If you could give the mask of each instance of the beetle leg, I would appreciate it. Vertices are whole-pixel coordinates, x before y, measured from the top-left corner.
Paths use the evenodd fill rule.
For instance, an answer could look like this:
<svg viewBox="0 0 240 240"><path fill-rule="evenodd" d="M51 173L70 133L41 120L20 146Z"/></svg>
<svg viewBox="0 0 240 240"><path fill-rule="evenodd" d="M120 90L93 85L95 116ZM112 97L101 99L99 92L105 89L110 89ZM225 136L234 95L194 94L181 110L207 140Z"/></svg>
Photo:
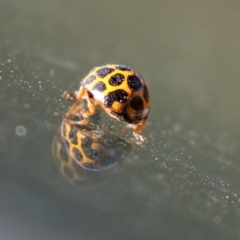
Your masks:
<svg viewBox="0 0 240 240"><path fill-rule="evenodd" d="M83 104L74 103L70 108L65 115L66 117L66 118L70 119L71 117L75 115L79 117L80 120L82 117L80 114L80 112L83 108Z"/></svg>
<svg viewBox="0 0 240 240"><path fill-rule="evenodd" d="M145 123L138 125L133 131L134 138L132 138L130 139L130 143L134 143L140 145L143 143L148 141L145 137L139 134L140 131L146 127L146 121ZM120 137L124 134L128 126L127 124L126 126L124 126L121 130L119 134Z"/></svg>
<svg viewBox="0 0 240 240"><path fill-rule="evenodd" d="M79 108L82 108L82 105L80 105L80 107L78 102L82 99L85 92L85 90L82 86L76 95L75 93L69 91L65 91L63 94L63 97L68 100L72 100L76 102L72 105L72 106L68 111L66 114L67 118L68 117L75 114L75 113L79 111Z"/></svg>
<svg viewBox="0 0 240 240"><path fill-rule="evenodd" d="M74 93L70 91L64 91L63 96L62 94L62 98L67 99L65 100L76 101L77 99L75 93Z"/></svg>
<svg viewBox="0 0 240 240"><path fill-rule="evenodd" d="M89 119L83 119L78 121L70 119L66 117L65 121L69 124L71 125L78 126L87 126L92 129L93 128L89 123Z"/></svg>
<svg viewBox="0 0 240 240"><path fill-rule="evenodd" d="M137 126L133 131L133 134L135 138L136 141L137 139L137 142L135 143L140 144L144 142L147 142L147 139L143 136L139 134L140 131L146 127L146 122L142 124Z"/></svg>
<svg viewBox="0 0 240 240"><path fill-rule="evenodd" d="M89 110L85 110L85 109L81 111L81 115L82 114L84 118L87 118L95 113L96 111L95 107L93 103L93 100L88 93L89 92L85 92L85 96L87 101L88 107Z"/></svg>
<svg viewBox="0 0 240 240"><path fill-rule="evenodd" d="M89 121L87 118L92 115L96 112L95 107L93 103L93 99L90 96L88 92L85 88L81 86L76 96L74 93L73 93L66 91L64 92L63 96L71 100L74 100L75 102L71 108L70 108L66 114L66 118L68 119L68 123L74 125L85 125L89 123ZM88 109L89 110L83 109L83 104L79 104L83 97L85 97L87 101ZM71 116L74 116L72 115L76 115L78 116L80 120L79 121L71 120Z"/></svg>
<svg viewBox="0 0 240 240"><path fill-rule="evenodd" d="M83 117L82 113L84 104L80 104L80 106L78 103L74 103L74 104L69 110L66 114L65 116L65 120L68 124L78 126L89 126L87 127L92 128L91 124L89 124L89 119L87 118L83 118Z"/></svg>
<svg viewBox="0 0 240 240"><path fill-rule="evenodd" d="M81 86L77 94L76 99L78 101L82 100L83 97L86 92L86 89L82 86Z"/></svg>
<svg viewBox="0 0 240 240"><path fill-rule="evenodd" d="M83 108L84 104L83 103L79 104L79 102L81 99L84 93L84 89L80 89L81 94L79 97L79 92L77 97L74 93L73 93L66 91L64 92L63 96L69 97L67 96L69 96L75 101L73 105L70 108L65 115L65 118L68 123L68 124L73 125L83 125L87 124L87 122L83 120L83 118L81 114L80 113ZM73 117L76 116L80 119L78 120L74 120Z"/></svg>

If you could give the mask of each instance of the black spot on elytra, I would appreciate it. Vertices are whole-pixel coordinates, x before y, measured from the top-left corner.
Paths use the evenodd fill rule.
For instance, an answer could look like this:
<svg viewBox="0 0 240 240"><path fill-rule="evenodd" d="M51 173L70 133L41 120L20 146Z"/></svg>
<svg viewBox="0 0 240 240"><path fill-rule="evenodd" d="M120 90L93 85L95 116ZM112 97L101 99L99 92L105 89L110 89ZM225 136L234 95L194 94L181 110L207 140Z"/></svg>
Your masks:
<svg viewBox="0 0 240 240"><path fill-rule="evenodd" d="M143 92L143 96L146 102L149 102L149 93L146 85L144 83Z"/></svg>
<svg viewBox="0 0 240 240"><path fill-rule="evenodd" d="M82 137L82 147L83 149L90 148L91 148L91 145L93 142L92 138L88 137Z"/></svg>
<svg viewBox="0 0 240 240"><path fill-rule="evenodd" d="M119 65L115 67L117 68L115 69L118 69L124 71L132 71L131 68L128 67L123 65Z"/></svg>
<svg viewBox="0 0 240 240"><path fill-rule="evenodd" d="M123 103L127 102L128 98L128 93L123 90L119 90L121 89L114 91L109 93L108 95L104 97L104 103L107 107L111 107L114 101L119 101L117 102Z"/></svg>
<svg viewBox="0 0 240 240"><path fill-rule="evenodd" d="M106 86L105 83L101 82L97 82L93 87L92 90L99 90L97 91L104 92L102 91L106 90Z"/></svg>
<svg viewBox="0 0 240 240"><path fill-rule="evenodd" d="M73 127L70 129L69 136L69 141L75 145L79 144L78 143L77 135L77 131L75 127Z"/></svg>
<svg viewBox="0 0 240 240"><path fill-rule="evenodd" d="M74 159L80 162L82 161L83 157L81 153L77 148L73 148L72 151L72 152Z"/></svg>
<svg viewBox="0 0 240 240"><path fill-rule="evenodd" d="M84 80L82 83L82 86L84 86L93 82L96 78L96 76L95 75L91 75L89 76L85 79Z"/></svg>
<svg viewBox="0 0 240 240"><path fill-rule="evenodd" d="M139 90L140 88L141 90L142 84L141 80L138 76L134 75L129 75L127 79L127 81L129 88L135 91Z"/></svg>
<svg viewBox="0 0 240 240"><path fill-rule="evenodd" d="M131 101L130 105L134 110L138 111L143 110L144 105L143 102L142 98L138 96L134 96L132 100Z"/></svg>
<svg viewBox="0 0 240 240"><path fill-rule="evenodd" d="M101 68L96 72L99 77L102 78L106 77L107 75L114 71L114 69L112 68L107 67L103 67Z"/></svg>
<svg viewBox="0 0 240 240"><path fill-rule="evenodd" d="M120 74L116 74L112 76L111 77L109 80L109 84L113 86L118 86L119 85L123 82L125 77L123 76L125 75Z"/></svg>
<svg viewBox="0 0 240 240"><path fill-rule="evenodd" d="M82 138L82 147L84 150L85 155L89 158L93 160L95 160L97 156L98 152L96 150L92 149L93 139L89 137L84 137L86 138Z"/></svg>

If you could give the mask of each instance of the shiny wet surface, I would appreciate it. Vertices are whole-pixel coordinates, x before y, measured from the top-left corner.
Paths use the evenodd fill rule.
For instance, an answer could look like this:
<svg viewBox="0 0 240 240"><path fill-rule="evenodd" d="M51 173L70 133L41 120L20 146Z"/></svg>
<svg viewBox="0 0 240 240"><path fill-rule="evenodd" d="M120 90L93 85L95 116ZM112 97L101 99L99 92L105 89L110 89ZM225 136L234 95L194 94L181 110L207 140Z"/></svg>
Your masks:
<svg viewBox="0 0 240 240"><path fill-rule="evenodd" d="M240 238L239 143L240 136L239 127L239 38L239 3L234 1L218 2L198 2L186 1L184 5L174 1L154 1L150 4L145 1L120 2L104 1L99 4L93 1L75 1L71 3L62 1L4 1L0 5L0 43L0 123L0 183L1 187L0 198L0 229L1 239L236 239ZM92 67L107 63L116 63L128 65L138 70L145 78L150 90L152 103L148 127L141 133L150 140L145 147L136 146L118 166L101 172L83 171L83 183L71 183L61 173L52 154L51 146L61 124L63 115L71 104L60 98L64 90L77 90L80 79L84 77Z"/></svg>

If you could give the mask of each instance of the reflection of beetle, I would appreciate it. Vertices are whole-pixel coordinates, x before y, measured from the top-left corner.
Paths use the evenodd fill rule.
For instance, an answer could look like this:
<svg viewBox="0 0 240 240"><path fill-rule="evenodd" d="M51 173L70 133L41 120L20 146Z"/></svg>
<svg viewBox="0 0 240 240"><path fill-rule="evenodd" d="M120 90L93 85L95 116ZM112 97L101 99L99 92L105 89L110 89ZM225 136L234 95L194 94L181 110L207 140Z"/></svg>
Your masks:
<svg viewBox="0 0 240 240"><path fill-rule="evenodd" d="M82 167L86 169L98 171L99 170L103 170L115 166L120 160L124 158L131 149L131 145L122 139L111 133L101 129L96 125L92 124L88 124L77 126L70 124L64 118L61 127L61 139L64 144L69 155L67 162L73 161ZM55 146L55 152L58 152L59 155L61 151L57 150L57 148L60 149L60 143L58 140L58 146ZM73 120L79 120L77 116L73 116ZM59 158L64 158L61 156L56 156Z"/></svg>
<svg viewBox="0 0 240 240"><path fill-rule="evenodd" d="M74 183L81 182L85 180L85 179L82 175L82 170L72 157L70 156L66 150L61 138L60 134L59 134L54 138L52 146L52 151L56 161L57 165L58 166L61 173L69 182Z"/></svg>
<svg viewBox="0 0 240 240"><path fill-rule="evenodd" d="M128 67L120 65L109 64L104 66L96 67L91 70L89 74L82 80L79 91L76 96L72 93L67 91L63 94L69 96L79 102L84 97L86 98L89 110L81 110L81 115L86 119L96 112L95 105L97 104L101 105L106 112L111 116L127 123L129 128L133 128L133 134L138 142L140 143L146 140L146 139L138 133L144 128L145 128L150 106L149 94L148 89L144 80L137 72ZM71 108L69 112L70 115L75 113L75 109Z"/></svg>

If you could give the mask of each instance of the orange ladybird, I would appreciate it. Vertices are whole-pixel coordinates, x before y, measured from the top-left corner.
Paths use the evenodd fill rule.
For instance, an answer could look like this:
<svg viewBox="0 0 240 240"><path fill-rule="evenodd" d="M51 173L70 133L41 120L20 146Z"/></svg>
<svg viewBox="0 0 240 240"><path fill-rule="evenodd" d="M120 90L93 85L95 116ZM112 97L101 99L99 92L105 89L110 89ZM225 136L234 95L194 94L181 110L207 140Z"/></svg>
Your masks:
<svg viewBox="0 0 240 240"><path fill-rule="evenodd" d="M90 71L88 75L81 81L80 89L75 96L69 92L65 92L65 95L70 94L78 103L84 98L87 100L88 110L84 109L80 110L80 112L85 119L92 115L96 112L96 105L100 105L109 115L119 120L126 122L128 127L133 128L133 134L137 141L143 142L147 139L138 133L145 128L147 119L149 114L150 104L149 92L146 84L142 76L132 69L123 65L107 64L107 65L96 67ZM74 106L69 110L68 115L75 114L76 108Z"/></svg>

